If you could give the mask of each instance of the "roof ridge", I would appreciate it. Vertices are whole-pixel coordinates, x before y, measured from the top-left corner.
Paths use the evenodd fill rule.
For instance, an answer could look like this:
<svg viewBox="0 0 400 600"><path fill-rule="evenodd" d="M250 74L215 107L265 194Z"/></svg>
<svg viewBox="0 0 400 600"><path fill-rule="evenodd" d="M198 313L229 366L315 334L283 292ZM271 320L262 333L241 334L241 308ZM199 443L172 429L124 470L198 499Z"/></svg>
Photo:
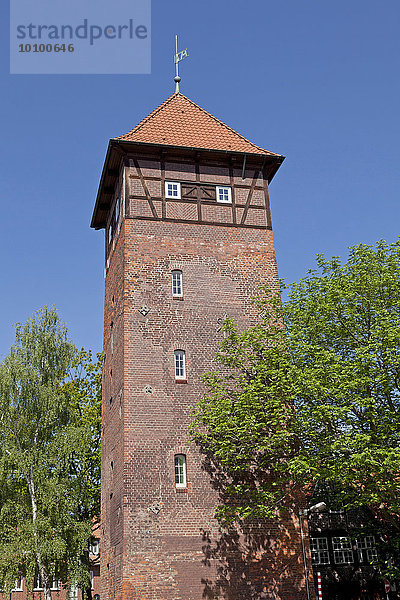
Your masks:
<svg viewBox="0 0 400 600"><path fill-rule="evenodd" d="M186 96L180 93L180 95L197 108L199 109L210 117L217 122L222 125L227 129L248 143L252 146L261 151L266 153L278 155L269 151L268 151L263 148L258 146L249 140L244 136L215 116Z"/></svg>

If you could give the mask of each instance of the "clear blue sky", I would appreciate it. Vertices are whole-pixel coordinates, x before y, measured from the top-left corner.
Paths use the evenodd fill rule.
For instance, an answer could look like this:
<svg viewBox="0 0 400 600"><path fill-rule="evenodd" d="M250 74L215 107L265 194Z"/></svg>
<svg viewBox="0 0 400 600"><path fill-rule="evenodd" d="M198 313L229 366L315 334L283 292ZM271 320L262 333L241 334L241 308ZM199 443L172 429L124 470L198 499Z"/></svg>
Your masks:
<svg viewBox="0 0 400 600"><path fill-rule="evenodd" d="M35 76L9 75L8 9L3 2L0 8L2 34L1 73L1 250L2 262L0 328L0 358L6 354L13 338L12 323L25 320L43 304L55 305L66 322L74 343L98 351L102 345L104 265L103 233L88 228L108 140L128 130L173 92L173 69L174 33L179 32L182 48L187 46L191 57L182 63L182 92L259 145L288 156L270 188L275 241L280 276L289 282L301 278L313 264L316 253L346 256L347 246L361 242L372 243L381 238L393 242L399 236L399 121L400 3L396 0L380 2L368 0L303 0L234 2L227 0L200 1L152 0L152 75L135 76Z"/></svg>

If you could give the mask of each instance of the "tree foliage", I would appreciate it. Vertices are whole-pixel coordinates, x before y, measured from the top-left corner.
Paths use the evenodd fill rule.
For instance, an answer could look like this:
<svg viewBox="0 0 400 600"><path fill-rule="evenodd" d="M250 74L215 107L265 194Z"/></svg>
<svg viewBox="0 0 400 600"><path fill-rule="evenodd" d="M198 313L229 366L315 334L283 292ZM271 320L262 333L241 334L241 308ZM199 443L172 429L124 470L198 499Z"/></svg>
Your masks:
<svg viewBox="0 0 400 600"><path fill-rule="evenodd" d="M36 577L40 576L46 600L50 598L53 575L66 582L68 577L82 583L89 577L81 558L86 552L91 535L92 519L98 508L96 478L89 482L90 472L99 473L95 465L97 457L89 457L97 432L97 394L92 387L95 367L89 366L89 355L79 354L68 339L66 329L54 309L44 307L24 324L17 324L15 342L9 354L0 366L0 580L3 589L11 589L22 574L31 588ZM71 369L81 362L90 375L84 385L76 376L70 381ZM85 395L85 386L90 387L90 392Z"/></svg>
<svg viewBox="0 0 400 600"><path fill-rule="evenodd" d="M225 322L225 338L216 357L218 369L205 377L209 392L197 406L192 427L193 438L202 446L208 460L224 473L224 501L219 514L226 521L261 515L272 516L281 505L290 502L294 490L298 487L313 495L313 501L323 500L332 508L370 507L378 520L399 531L400 496L400 240L390 245L381 240L375 246L361 245L350 247L347 263L336 257L330 260L317 256L317 269L289 289L287 302L282 306L277 298L267 293L258 300L261 312L260 323L240 333L232 321Z"/></svg>
<svg viewBox="0 0 400 600"><path fill-rule="evenodd" d="M305 279L292 287L290 299L285 308L286 328L292 356L299 373L299 394L296 400L298 435L302 445L301 454L307 461L307 469L303 468L300 460L293 462L294 471L326 484L335 492L330 501L341 507L359 507L368 505L380 508L397 519L400 513L399 480L400 466L400 242L389 245L382 241L375 247L360 245L350 249L348 261L343 266L337 257L328 262L320 255L317 260L319 271L309 273Z"/></svg>
<svg viewBox="0 0 400 600"><path fill-rule="evenodd" d="M296 388L290 375L293 369L287 349L282 323L276 316L279 307L277 298L269 297L268 305L264 302L261 322L241 333L231 319L224 323L225 337L215 358L220 368L203 376L209 392L197 405L191 432L207 457L208 468L216 487L220 492L222 501L217 513L222 522L265 516L274 518L278 508L286 505L294 491L290 475L290 460L296 449L293 406L295 399Z"/></svg>
<svg viewBox="0 0 400 600"><path fill-rule="evenodd" d="M82 349L77 353L70 380L63 386L73 412L76 426L85 434L85 444L81 445L79 457L74 464L75 471L74 476L77 485L76 492L77 503L76 508L76 517L79 522L91 522L91 532L99 523L100 516L101 450L101 411L102 389L102 354L98 353L94 361L91 352ZM81 585L83 599L91 597L90 565L88 544L86 542L79 557L78 553L75 558L73 579Z"/></svg>

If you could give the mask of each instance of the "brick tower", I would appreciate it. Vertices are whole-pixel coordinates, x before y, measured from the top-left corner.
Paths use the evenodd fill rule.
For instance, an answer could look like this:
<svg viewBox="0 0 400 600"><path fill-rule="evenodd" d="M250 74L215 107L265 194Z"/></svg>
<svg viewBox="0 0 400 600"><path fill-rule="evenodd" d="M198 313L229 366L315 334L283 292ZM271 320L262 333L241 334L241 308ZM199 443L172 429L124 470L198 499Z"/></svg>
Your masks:
<svg viewBox="0 0 400 600"><path fill-rule="evenodd" d="M203 459L189 439L187 429L193 404L205 392L199 375L213 368L213 357L222 335L220 326L226 314L244 327L255 321L254 309L250 300L262 283L278 288L268 192L268 186L284 157L256 146L180 93L175 93L128 133L110 140L91 225L97 229L105 228L105 292L102 469L101 600L198 600L216 598L248 600L267 598L290 600L305 598L304 577L298 519L294 513L278 523L264 523L257 531L257 544L250 537L220 531L213 515L219 497L203 467Z"/></svg>

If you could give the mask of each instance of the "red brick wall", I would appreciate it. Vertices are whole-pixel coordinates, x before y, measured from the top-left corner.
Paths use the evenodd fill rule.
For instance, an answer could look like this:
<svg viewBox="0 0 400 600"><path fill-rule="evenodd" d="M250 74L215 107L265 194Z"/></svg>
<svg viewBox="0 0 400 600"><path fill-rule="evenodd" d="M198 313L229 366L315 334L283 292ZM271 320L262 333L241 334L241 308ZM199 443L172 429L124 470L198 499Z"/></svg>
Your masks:
<svg viewBox="0 0 400 600"><path fill-rule="evenodd" d="M124 490L124 461L123 457L124 441L123 416L124 386L124 296L125 291L124 276L124 229L122 228L117 234L114 240L115 248L110 256L111 260L106 279L105 298L104 342L103 353L104 362L103 373L102 432L102 464L101 509L102 513L101 524L101 598L109 598L120 597L122 586L122 573L119 558L122 554L123 521L122 516L122 501Z"/></svg>
<svg viewBox="0 0 400 600"><path fill-rule="evenodd" d="M276 523L254 524L251 531L238 537L234 532L221 532L213 516L219 495L212 487L197 449L189 440L187 429L193 404L205 392L199 376L214 367L213 357L221 337L220 324L226 314L245 328L254 321L255 313L250 300L262 282L278 289L275 254L270 226L267 190L262 175L258 176L253 202L262 205L262 210L254 210L256 223L246 221L247 227L236 227L231 207L206 204L209 217L205 217L201 206L202 219L220 222L224 218L231 226L132 218L154 216L143 193L143 178L161 176L162 166L154 161L140 162L141 178L132 163L126 170L130 198L125 202L129 211L110 253L106 284L105 307L102 473L102 599L201 600L204 596L234 599L275 598L285 600L304 598L304 580L298 523L294 513ZM197 169L197 178L220 184L239 183L233 195L246 201L255 171L247 179L247 188L232 169L206 165ZM166 179L183 181L196 178L196 165L165 164ZM187 489L176 489L174 481L174 454L187 455ZM176 383L174 376L174 349L183 349L186 353L187 383ZM159 217L162 213L163 185L152 179L145 183ZM173 299L171 289L171 271L179 268L183 274L183 300ZM145 304L149 312L144 315L139 311ZM219 209L227 209L225 218Z"/></svg>

